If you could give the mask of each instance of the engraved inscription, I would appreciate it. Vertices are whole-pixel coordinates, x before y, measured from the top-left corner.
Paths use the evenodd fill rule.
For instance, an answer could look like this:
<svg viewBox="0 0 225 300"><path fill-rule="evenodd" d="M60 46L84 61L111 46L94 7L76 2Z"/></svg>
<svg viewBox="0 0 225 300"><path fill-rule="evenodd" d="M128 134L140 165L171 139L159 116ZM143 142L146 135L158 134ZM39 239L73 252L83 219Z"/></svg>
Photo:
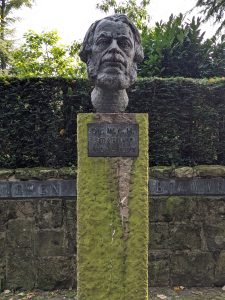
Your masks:
<svg viewBox="0 0 225 300"><path fill-rule="evenodd" d="M216 179L209 179L198 178L194 179L149 179L149 186L150 194L155 195L225 195L225 179L218 178Z"/></svg>
<svg viewBox="0 0 225 300"><path fill-rule="evenodd" d="M36 181L33 180L29 181L16 181L14 182L0 181L0 198L27 198L48 197L74 197L76 194L76 185L74 180L58 180L40 181Z"/></svg>
<svg viewBox="0 0 225 300"><path fill-rule="evenodd" d="M114 123L115 124L105 123L89 123L88 126L88 156L93 157L134 157L138 156L139 149L138 132L138 124Z"/></svg>
<svg viewBox="0 0 225 300"><path fill-rule="evenodd" d="M10 194L9 184L6 182L1 182L0 185L0 197L8 197Z"/></svg>

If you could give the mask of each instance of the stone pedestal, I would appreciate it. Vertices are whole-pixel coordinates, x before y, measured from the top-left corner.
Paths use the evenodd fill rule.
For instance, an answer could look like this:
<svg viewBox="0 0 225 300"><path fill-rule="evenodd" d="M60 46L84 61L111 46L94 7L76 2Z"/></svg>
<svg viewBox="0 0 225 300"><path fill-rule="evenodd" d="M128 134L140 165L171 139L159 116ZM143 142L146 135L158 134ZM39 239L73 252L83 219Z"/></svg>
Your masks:
<svg viewBox="0 0 225 300"><path fill-rule="evenodd" d="M148 168L148 114L114 114L98 113L96 114L79 114L77 131L78 155L77 206L77 270L78 300L148 300L148 294ZM128 157L92 157L87 153L90 148L90 139L88 144L88 128L90 123L101 124L138 124L139 132L139 147L138 156ZM109 143L114 143L113 132L110 132ZM107 143L107 141L99 139L98 143L101 150L101 143ZM126 146L128 133L124 132ZM122 145L124 141L122 137L121 141ZM131 138L131 147L133 142Z"/></svg>

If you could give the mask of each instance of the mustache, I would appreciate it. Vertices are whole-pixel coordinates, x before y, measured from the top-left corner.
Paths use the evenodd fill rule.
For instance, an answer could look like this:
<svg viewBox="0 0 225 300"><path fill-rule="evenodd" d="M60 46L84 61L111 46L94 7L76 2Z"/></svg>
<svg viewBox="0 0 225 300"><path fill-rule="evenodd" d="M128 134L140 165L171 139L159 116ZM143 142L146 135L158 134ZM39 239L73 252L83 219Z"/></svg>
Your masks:
<svg viewBox="0 0 225 300"><path fill-rule="evenodd" d="M127 67L127 63L125 59L119 54L114 54L108 53L104 55L101 60L101 64L105 62L121 63L122 64L126 67Z"/></svg>

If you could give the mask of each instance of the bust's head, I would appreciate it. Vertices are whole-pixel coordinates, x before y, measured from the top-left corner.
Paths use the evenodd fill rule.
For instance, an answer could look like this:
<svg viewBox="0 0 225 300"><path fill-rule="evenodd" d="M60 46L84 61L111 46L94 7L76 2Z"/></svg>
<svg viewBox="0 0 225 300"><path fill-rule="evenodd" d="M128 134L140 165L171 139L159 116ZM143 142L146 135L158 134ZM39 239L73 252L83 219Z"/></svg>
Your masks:
<svg viewBox="0 0 225 300"><path fill-rule="evenodd" d="M140 41L140 36L136 28L124 14L116 14L93 23L86 34L80 54L81 59L87 64L89 78L94 84L94 85L103 89L112 90L122 90L128 88L135 81L137 74L137 63L143 61L143 50Z"/></svg>

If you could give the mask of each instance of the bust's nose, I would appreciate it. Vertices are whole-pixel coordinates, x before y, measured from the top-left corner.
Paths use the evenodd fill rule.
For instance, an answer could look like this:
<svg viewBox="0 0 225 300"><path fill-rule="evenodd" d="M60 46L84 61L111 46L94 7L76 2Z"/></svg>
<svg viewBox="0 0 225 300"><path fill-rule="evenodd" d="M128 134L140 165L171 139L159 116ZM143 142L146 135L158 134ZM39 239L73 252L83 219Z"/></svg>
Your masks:
<svg viewBox="0 0 225 300"><path fill-rule="evenodd" d="M120 52L120 48L119 47L116 39L112 39L112 41L108 49L109 52L114 53L119 53Z"/></svg>

